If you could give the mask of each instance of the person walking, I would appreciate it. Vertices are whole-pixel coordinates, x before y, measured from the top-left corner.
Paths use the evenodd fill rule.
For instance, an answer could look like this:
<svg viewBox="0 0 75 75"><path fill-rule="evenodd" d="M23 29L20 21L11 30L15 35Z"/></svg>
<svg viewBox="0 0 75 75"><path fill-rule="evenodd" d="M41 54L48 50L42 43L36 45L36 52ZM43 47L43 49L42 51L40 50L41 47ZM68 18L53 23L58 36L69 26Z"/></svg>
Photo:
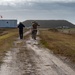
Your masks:
<svg viewBox="0 0 75 75"><path fill-rule="evenodd" d="M23 39L23 29L25 26L20 22L18 26L19 30L19 33L20 39Z"/></svg>
<svg viewBox="0 0 75 75"><path fill-rule="evenodd" d="M36 40L37 31L37 27L41 25L37 25L39 24L35 21L33 22L32 23L32 39Z"/></svg>

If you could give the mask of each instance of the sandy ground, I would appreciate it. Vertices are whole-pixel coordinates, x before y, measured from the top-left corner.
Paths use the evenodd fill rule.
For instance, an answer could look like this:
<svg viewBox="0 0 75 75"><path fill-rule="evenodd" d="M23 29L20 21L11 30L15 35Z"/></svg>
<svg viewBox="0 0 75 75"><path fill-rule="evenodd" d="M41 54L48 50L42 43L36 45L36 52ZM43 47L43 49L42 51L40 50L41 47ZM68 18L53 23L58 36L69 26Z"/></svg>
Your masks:
<svg viewBox="0 0 75 75"><path fill-rule="evenodd" d="M53 54L46 48L42 48L44 47L40 46L39 42L39 38L38 37L36 41L35 41L31 38L30 37L26 40L20 40L19 38L15 41L14 42L14 48L11 48L10 51L7 52L6 55L3 60L3 63L0 67L0 75L75 75L75 70L71 68L68 64L65 63ZM23 35L26 35L30 32L28 32Z"/></svg>

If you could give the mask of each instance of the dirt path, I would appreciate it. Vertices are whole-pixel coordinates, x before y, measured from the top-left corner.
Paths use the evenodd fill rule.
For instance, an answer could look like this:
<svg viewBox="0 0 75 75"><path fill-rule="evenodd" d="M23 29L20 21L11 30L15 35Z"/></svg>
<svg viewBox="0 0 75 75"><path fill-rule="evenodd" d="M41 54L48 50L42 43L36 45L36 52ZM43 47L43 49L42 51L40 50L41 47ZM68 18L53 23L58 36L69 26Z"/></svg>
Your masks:
<svg viewBox="0 0 75 75"><path fill-rule="evenodd" d="M75 75L75 74L74 70L61 60L51 53L50 52L48 49L44 48L43 47L39 45L39 41L37 37L37 41L35 41L30 38L27 40L22 40L16 39L18 40L14 42L14 48L11 48L10 51L9 50L6 54L6 57L4 58L3 63L0 68L0 75ZM28 34L27 32L25 35Z"/></svg>

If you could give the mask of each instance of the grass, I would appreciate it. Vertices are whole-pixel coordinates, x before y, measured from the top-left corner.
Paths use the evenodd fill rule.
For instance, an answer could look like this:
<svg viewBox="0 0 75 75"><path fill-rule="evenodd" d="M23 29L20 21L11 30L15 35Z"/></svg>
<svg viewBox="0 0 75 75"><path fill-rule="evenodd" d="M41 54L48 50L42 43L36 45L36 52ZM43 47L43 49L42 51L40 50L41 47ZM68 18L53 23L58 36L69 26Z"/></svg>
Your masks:
<svg viewBox="0 0 75 75"><path fill-rule="evenodd" d="M58 32L54 32L47 30L40 30L40 33L41 43L46 47L53 51L54 54L60 54L60 55L68 57L69 59L75 63L75 36L70 35ZM73 35L74 35L74 34L73 33Z"/></svg>
<svg viewBox="0 0 75 75"><path fill-rule="evenodd" d="M16 29L8 29L4 28L3 31L1 28L1 31L2 33L0 33L0 34L4 33L3 32L7 32L7 33L3 35L0 35L0 63L2 59L2 58L5 54L5 52L7 52L9 48L11 48L13 44L13 41L17 39L15 39L18 35L18 30Z"/></svg>
<svg viewBox="0 0 75 75"><path fill-rule="evenodd" d="M2 63L2 59L5 55L5 54L13 45L13 41L17 39L16 38L20 35L18 35L18 29L16 28L17 29L9 28L1 28L0 31L0 63ZM4 33L6 34L3 34Z"/></svg>
<svg viewBox="0 0 75 75"><path fill-rule="evenodd" d="M5 53L9 50L11 50L9 49L13 47L13 41L15 41L18 36L19 38L18 29L19 28L13 28L15 29L11 28L1 28L0 31L0 63L2 63L2 59L5 55ZM24 32L28 31L28 29L24 29Z"/></svg>
<svg viewBox="0 0 75 75"><path fill-rule="evenodd" d="M75 28L70 28L68 29L58 29L58 31L60 31L64 33L72 34L72 35L75 34ZM75 36L75 35L74 35L74 36Z"/></svg>

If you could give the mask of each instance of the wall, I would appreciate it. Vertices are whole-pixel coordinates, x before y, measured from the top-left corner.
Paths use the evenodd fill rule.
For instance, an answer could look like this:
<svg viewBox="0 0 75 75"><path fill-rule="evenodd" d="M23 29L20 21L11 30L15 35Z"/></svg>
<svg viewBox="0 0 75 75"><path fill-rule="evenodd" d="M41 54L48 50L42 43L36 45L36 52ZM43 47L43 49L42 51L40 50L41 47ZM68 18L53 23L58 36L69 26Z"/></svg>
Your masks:
<svg viewBox="0 0 75 75"><path fill-rule="evenodd" d="M0 27L17 27L17 20L0 20Z"/></svg>

